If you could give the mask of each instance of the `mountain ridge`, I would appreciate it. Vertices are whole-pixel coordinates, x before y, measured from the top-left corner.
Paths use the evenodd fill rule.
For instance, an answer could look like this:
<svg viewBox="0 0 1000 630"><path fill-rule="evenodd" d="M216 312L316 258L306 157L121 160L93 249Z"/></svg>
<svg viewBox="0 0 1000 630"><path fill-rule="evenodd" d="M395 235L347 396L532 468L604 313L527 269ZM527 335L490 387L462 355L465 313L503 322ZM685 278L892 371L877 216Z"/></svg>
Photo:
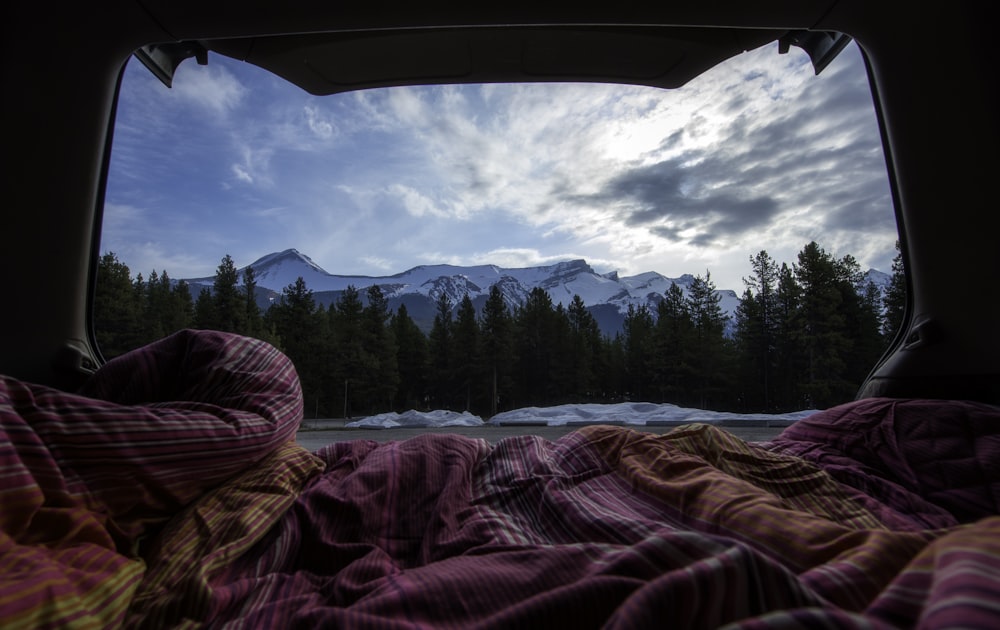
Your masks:
<svg viewBox="0 0 1000 630"><path fill-rule="evenodd" d="M445 264L419 265L402 272L386 276L342 275L328 273L308 256L293 248L265 255L246 266L254 269L258 290L258 300L263 308L280 298L282 290L302 277L317 303L325 307L334 303L348 286L356 288L364 299L367 287L378 284L393 310L405 303L410 315L422 329L429 330L436 310L436 301L444 293L456 308L467 293L480 312L493 285L497 284L509 308L522 304L532 289L539 287L546 291L554 303L568 307L576 294L594 315L605 335L619 331L629 306L637 308L644 304L655 312L656 305L673 283L677 284L686 294L695 278L689 273L672 279L652 270L632 276L620 276L617 271L599 274L582 258L533 267L506 268L491 264L464 266ZM731 326L739 298L735 290L716 289L722 311L729 316ZM192 287L211 287L215 277L186 279ZM872 278L881 287L889 276L876 270L869 270Z"/></svg>

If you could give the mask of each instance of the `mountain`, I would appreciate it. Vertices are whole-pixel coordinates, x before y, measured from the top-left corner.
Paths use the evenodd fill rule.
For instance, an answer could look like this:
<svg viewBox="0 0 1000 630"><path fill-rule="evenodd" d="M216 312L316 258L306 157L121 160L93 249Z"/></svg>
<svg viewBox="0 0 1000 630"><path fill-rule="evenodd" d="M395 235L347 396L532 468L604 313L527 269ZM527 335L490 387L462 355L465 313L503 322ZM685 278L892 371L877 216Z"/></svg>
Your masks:
<svg viewBox="0 0 1000 630"><path fill-rule="evenodd" d="M647 272L633 276L619 276L617 272L598 274L585 260L573 260L545 266L518 268L503 268L492 265L463 266L445 265L422 265L391 276L331 275L305 255L292 248L267 255L250 264L256 273L259 301L264 308L279 298L283 289L302 277L317 302L325 307L335 302L347 287L353 285L365 298L365 289L374 284L379 286L393 310L404 303L409 314L422 329L429 331L436 311L435 304L440 295L446 294L456 308L467 293L480 311L493 285L498 285L510 309L522 303L533 288L541 287L549 294L554 304L569 305L575 295L579 295L597 320L604 334L619 332L629 305L636 307L645 304L655 313L656 306L672 283L679 285L686 293L695 277L689 274L671 279L656 272ZM734 290L717 290L722 310L730 316L730 331L740 298ZM211 288L214 278L187 279L195 296L203 285ZM887 275L871 269L865 277L882 286Z"/></svg>

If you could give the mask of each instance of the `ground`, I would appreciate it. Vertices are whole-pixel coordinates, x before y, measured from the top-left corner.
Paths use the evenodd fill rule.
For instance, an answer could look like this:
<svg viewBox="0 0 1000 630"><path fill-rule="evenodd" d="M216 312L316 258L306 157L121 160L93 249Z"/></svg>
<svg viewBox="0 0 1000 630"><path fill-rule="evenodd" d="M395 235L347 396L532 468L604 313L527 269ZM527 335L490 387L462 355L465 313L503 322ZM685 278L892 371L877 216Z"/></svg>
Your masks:
<svg viewBox="0 0 1000 630"><path fill-rule="evenodd" d="M501 426L484 425L477 427L361 429L343 428L300 431L297 435L296 442L312 451L332 442L356 439L367 439L381 441L403 440L427 432L454 433L475 438L482 438L494 443L504 437L520 435L538 435L547 439L553 440L576 428L567 426L533 426L523 425ZM748 426L744 427L725 426L726 430L747 441L763 441L774 439L785 427ZM675 428L674 426L635 426L634 429L660 434Z"/></svg>

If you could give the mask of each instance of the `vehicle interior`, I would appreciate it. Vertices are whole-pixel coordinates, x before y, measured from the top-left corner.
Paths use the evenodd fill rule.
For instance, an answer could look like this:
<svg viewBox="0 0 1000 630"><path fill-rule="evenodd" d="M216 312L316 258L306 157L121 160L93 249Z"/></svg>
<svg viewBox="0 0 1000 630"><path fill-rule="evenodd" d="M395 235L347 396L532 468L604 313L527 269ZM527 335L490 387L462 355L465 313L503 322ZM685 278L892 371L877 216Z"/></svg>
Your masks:
<svg viewBox="0 0 1000 630"><path fill-rule="evenodd" d="M502 5L114 0L98 5L13 3L4 9L5 206L0 255L7 307L0 312L4 476L18 481L0 493L0 616L18 627L118 626L371 624L449 626L690 627L884 623L893 627L997 627L1000 618L1000 329L997 325L998 217L988 184L998 169L997 53L985 7L975 2L936 3L916 9L851 0L677 2L597 5L509 2ZM346 441L311 454L293 443L303 407L293 368L265 343L189 332L108 363L95 343L91 313L118 89L125 63L136 57L168 87L179 64L209 63L216 54L253 64L315 95L401 85L581 81L677 88L730 57L771 42L807 51L818 74L848 41L857 43L868 66L908 284L903 326L850 405L802 421L765 446L746 443L705 425L657 438L614 427L590 427L551 444L524 439L499 447L453 437L417 437L384 445ZM939 570L933 585L917 576Z"/></svg>

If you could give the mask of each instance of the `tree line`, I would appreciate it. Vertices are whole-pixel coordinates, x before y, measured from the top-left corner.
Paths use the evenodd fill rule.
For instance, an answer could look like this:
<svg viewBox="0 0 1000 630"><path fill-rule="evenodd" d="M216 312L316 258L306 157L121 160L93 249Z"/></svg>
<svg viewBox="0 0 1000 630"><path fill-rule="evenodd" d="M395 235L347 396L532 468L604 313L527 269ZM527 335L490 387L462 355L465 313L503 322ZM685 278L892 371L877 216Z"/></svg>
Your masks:
<svg viewBox="0 0 1000 630"><path fill-rule="evenodd" d="M479 313L467 294L456 306L444 293L437 298L434 321L428 334L419 328L403 305L392 311L380 287L348 288L328 307L319 306L302 277L282 290L281 297L263 312L257 305L255 274L250 266L239 272L229 254L222 259L211 286L194 297L188 284L171 280L166 271L132 277L129 268L110 251L100 258L92 317L99 347L107 359L186 327L222 330L260 338L280 348L294 362L302 383L307 415L318 417L354 417L393 410L422 409L467 410L487 417L506 409L577 402L615 402L637 400L743 412L773 412L828 407L851 399L900 326L905 300L905 284L898 246L891 281L885 293L865 279L857 261L850 254L838 259L811 241L791 264L777 262L763 249L749 259L751 269L732 322L728 322L709 272L696 277L686 293L675 283L653 306L629 306L620 333L605 335L578 295L566 306L555 304L542 288L532 290L523 303L510 308L496 285Z"/></svg>

